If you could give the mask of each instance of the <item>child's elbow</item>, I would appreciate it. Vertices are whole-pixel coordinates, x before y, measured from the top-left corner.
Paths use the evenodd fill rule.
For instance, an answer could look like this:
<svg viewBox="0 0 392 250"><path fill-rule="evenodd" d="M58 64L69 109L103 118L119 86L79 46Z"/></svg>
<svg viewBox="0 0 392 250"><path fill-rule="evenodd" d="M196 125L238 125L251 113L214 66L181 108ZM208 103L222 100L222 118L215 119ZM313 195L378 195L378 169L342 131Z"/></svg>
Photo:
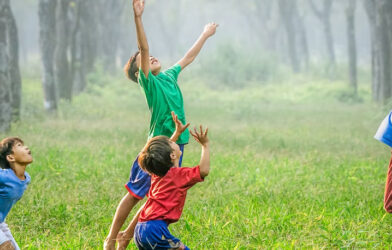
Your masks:
<svg viewBox="0 0 392 250"><path fill-rule="evenodd" d="M206 178L204 177L208 176L209 172L209 168L208 170L200 170L200 174L201 178Z"/></svg>

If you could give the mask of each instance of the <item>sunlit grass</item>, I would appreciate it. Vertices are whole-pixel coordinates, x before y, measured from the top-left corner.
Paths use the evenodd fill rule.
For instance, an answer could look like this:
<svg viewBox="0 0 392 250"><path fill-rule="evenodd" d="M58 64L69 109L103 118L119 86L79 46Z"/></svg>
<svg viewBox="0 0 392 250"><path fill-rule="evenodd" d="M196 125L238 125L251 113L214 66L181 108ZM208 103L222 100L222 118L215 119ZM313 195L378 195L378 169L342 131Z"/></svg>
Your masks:
<svg viewBox="0 0 392 250"><path fill-rule="evenodd" d="M287 84L255 86L235 91L227 89L212 90L194 80L182 84L188 120L194 125L201 123L209 126L212 152L212 170L205 182L197 185L189 191L183 215L179 222L170 226L171 232L192 249L253 249L298 247L303 248L388 248L392 242L391 224L392 218L384 212L382 206L383 190L389 155L388 148L371 138L384 115L383 110L370 102L368 86L360 85L360 101L341 102L340 94L348 91L342 82L312 82L297 78ZM106 86L90 85L86 93L75 97L72 103L61 102L57 118L45 116L42 106L42 93L39 79L31 80L26 79L24 83L23 120L14 126L10 134L21 136L33 151L35 162L27 169L33 180L24 196L12 210L7 220L15 237L22 247L34 249L79 249L100 248L107 234L118 202L126 192L123 185L127 181L131 164L147 139L149 119L148 109L141 91L134 85L124 80L111 79ZM185 149L184 166L193 166L199 162L200 147L192 141ZM130 249L136 249L132 243Z"/></svg>

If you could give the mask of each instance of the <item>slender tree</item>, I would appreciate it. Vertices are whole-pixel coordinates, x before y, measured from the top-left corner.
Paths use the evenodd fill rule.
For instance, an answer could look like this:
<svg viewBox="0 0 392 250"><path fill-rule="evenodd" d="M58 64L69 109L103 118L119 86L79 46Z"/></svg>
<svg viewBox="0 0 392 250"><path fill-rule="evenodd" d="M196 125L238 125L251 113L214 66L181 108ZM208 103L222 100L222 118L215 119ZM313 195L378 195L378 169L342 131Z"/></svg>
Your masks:
<svg viewBox="0 0 392 250"><path fill-rule="evenodd" d="M348 0L346 3L346 9L345 9L347 24L347 43L348 47L349 63L349 73L350 85L356 95L357 91L357 57L356 50L355 27L355 18L356 0Z"/></svg>
<svg viewBox="0 0 392 250"><path fill-rule="evenodd" d="M54 69L54 55L56 43L55 36L56 38L56 20L55 16L56 10L56 1L50 0L39 0L39 14L40 38L39 43L40 41L41 56L43 68L43 79L44 101L44 106L47 112L53 112L57 110L57 90L55 82Z"/></svg>
<svg viewBox="0 0 392 250"><path fill-rule="evenodd" d="M391 68L392 44L391 46L392 38L392 22L391 18L392 12L392 3L388 0L367 0L363 2L367 12L371 30L372 74L372 84L373 100L384 103L389 100L388 99L392 97L392 73Z"/></svg>
<svg viewBox="0 0 392 250"><path fill-rule="evenodd" d="M279 0L279 7L281 15L284 25L285 28L290 59L292 68L294 72L299 72L300 70L300 63L298 54L297 41L297 36L295 22L295 18L294 14L296 13L292 11L292 10L296 8L296 0Z"/></svg>
<svg viewBox="0 0 392 250"><path fill-rule="evenodd" d="M59 95L60 98L71 101L72 97L72 90L73 84L70 73L70 68L68 56L68 49L70 44L69 33L69 26L68 15L70 0L58 0L57 8L56 13L56 44L54 64L55 81L58 87Z"/></svg>
<svg viewBox="0 0 392 250"><path fill-rule="evenodd" d="M119 26L120 20L124 7L127 2L122 0L119 4L119 0L103 0L99 1L100 5L98 9L98 13L100 24L100 49L105 69L110 72L114 72L115 66L116 66L117 52L119 41L119 37L120 31Z"/></svg>
<svg viewBox="0 0 392 250"><path fill-rule="evenodd" d="M326 43L328 58L329 58L329 62L327 70L330 77L332 77L332 73L334 70L336 66L336 62L334 48L334 44L331 26L330 22L330 18L333 1L334 0L322 0L322 8L319 9L316 5L313 0L309 0L310 5L313 12L318 19L319 19L323 26Z"/></svg>
<svg viewBox="0 0 392 250"><path fill-rule="evenodd" d="M20 72L19 65L19 46L18 31L15 19L9 4L6 9L7 11L7 21L8 19L7 28L8 48L9 60L9 73L11 90L12 100L12 114L13 120L19 120L20 115L21 97L21 91L22 85Z"/></svg>
<svg viewBox="0 0 392 250"><path fill-rule="evenodd" d="M9 0L0 0L0 132L8 131L10 128L12 114L11 101L11 90L10 86L11 82L9 76L9 64L7 46L7 32L8 16Z"/></svg>
<svg viewBox="0 0 392 250"><path fill-rule="evenodd" d="M308 43L307 34L304 22L305 14L300 12L296 3L293 7L294 7L293 12L294 20L298 35L298 43L299 47L298 49L301 60L306 71L309 67L309 50Z"/></svg>

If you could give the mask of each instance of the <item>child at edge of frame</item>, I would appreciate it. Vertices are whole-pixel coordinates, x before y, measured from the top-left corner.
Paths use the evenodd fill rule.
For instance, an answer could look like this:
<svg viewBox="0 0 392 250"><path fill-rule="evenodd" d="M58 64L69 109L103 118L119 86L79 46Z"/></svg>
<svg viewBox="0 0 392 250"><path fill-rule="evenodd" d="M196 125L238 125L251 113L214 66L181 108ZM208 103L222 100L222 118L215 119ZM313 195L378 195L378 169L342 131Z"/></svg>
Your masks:
<svg viewBox="0 0 392 250"><path fill-rule="evenodd" d="M25 170L28 165L33 162L33 159L30 150L19 137L7 137L0 141L0 221L0 249L5 250L14 249L19 250L20 248L13 237L9 228L5 221L6 218L14 204L21 199L31 179L29 175Z"/></svg>
<svg viewBox="0 0 392 250"><path fill-rule="evenodd" d="M376 139L382 142L390 147L392 147L392 111L389 112L389 113L382 122L379 127L374 137ZM392 213L392 156L391 158L387 174L384 196L384 208L386 212L391 213Z"/></svg>

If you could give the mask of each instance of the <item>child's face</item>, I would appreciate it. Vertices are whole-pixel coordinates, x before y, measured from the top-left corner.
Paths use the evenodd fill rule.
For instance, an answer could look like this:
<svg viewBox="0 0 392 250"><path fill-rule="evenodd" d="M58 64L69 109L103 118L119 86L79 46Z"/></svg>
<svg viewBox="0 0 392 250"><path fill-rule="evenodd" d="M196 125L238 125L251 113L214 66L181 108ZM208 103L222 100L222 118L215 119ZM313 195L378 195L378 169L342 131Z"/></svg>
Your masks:
<svg viewBox="0 0 392 250"><path fill-rule="evenodd" d="M155 75L159 73L161 69L161 65L158 59L152 56L150 56L149 63L149 67L152 73L153 74ZM140 68L141 64L141 55L139 52L136 59L138 68Z"/></svg>
<svg viewBox="0 0 392 250"><path fill-rule="evenodd" d="M33 160L31 153L31 152L27 146L20 142L17 142L12 148L13 153L7 157L10 163L12 162L24 165L30 164Z"/></svg>
<svg viewBox="0 0 392 250"><path fill-rule="evenodd" d="M170 145L173 151L171 154L172 161L175 162L175 161L180 159L182 153L178 144L174 142L170 141Z"/></svg>

